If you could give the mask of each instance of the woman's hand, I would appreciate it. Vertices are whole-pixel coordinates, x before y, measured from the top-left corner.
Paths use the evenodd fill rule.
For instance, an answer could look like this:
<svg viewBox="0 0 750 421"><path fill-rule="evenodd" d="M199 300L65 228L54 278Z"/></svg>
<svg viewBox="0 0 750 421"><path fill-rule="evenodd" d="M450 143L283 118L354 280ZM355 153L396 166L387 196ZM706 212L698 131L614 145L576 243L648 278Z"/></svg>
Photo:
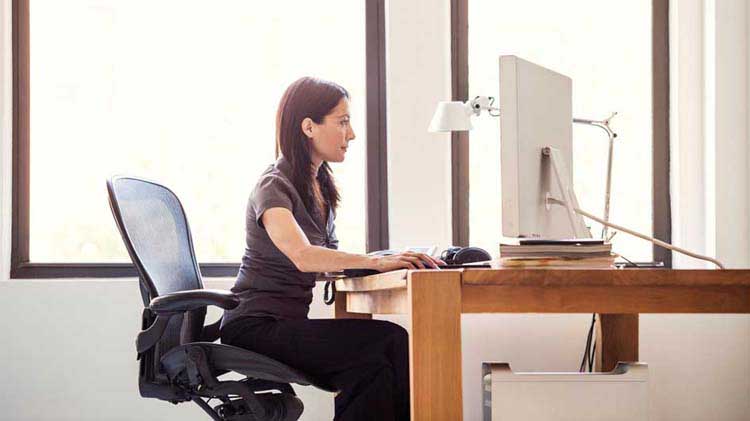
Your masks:
<svg viewBox="0 0 750 421"><path fill-rule="evenodd" d="M373 263L371 268L383 272L400 269L428 269L433 268L437 269L439 265L445 265L445 262L441 260L422 253L407 252L386 256L373 256Z"/></svg>

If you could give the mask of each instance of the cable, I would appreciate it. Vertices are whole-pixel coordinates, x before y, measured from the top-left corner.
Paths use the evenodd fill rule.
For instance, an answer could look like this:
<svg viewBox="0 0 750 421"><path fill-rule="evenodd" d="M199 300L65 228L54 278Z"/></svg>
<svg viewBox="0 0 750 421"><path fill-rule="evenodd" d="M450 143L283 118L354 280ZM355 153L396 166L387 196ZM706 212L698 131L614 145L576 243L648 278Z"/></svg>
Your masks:
<svg viewBox="0 0 750 421"><path fill-rule="evenodd" d="M588 332L584 353L579 369L579 372L585 372L587 367L589 372L591 372L593 367L593 353L591 349L593 334L596 318L595 312L592 316L592 320L590 328ZM594 343L594 350L595 348L595 341Z"/></svg>
<svg viewBox="0 0 750 421"><path fill-rule="evenodd" d="M697 254L662 241L628 229L608 222L578 208L574 208L575 212L594 220L604 225L607 225L613 228L627 233L645 240L650 241L657 245L667 249L673 250L697 259L708 261L713 263L721 269L725 269L722 263L716 259L710 257Z"/></svg>
<svg viewBox="0 0 750 421"><path fill-rule="evenodd" d="M724 265L719 261L711 257L701 255L670 244L652 237L650 237L629 229L606 221L579 208L573 208L571 210L579 214L602 224L645 240L667 249L681 253L694 258L711 262L721 269L725 269ZM565 202L555 198L547 197L547 202L565 206Z"/></svg>
<svg viewBox="0 0 750 421"><path fill-rule="evenodd" d="M724 265L716 259L706 256L700 255L665 242L645 235L629 229L606 221L579 208L573 208L574 211L579 214L602 224L645 240L653 243L661 247L687 255L694 258L711 262L721 269L725 269ZM564 206L565 202L558 199L551 198L547 198L548 202Z"/></svg>
<svg viewBox="0 0 750 421"><path fill-rule="evenodd" d="M324 288L324 303L329 306L335 302L335 298L336 292L335 281L326 281ZM330 296L328 295L330 291Z"/></svg>

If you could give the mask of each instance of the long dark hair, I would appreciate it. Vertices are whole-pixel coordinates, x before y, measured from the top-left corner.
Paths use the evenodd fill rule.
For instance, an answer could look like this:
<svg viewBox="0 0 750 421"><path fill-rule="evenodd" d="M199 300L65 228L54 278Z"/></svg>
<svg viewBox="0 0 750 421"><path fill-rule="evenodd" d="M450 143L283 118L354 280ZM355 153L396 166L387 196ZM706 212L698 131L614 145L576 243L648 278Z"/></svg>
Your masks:
<svg viewBox="0 0 750 421"><path fill-rule="evenodd" d="M292 170L291 181L298 192L308 210L316 216L322 216L323 209L319 209L314 192L312 174L311 145L301 127L302 121L308 117L318 124L322 124L324 118L339 102L343 98L349 98L349 93L342 87L332 82L310 77L302 77L291 84L286 90L281 99L276 116L276 154L280 152L290 164ZM338 206L340 197L333 178L330 166L324 161L321 165L316 175L323 198L334 212Z"/></svg>

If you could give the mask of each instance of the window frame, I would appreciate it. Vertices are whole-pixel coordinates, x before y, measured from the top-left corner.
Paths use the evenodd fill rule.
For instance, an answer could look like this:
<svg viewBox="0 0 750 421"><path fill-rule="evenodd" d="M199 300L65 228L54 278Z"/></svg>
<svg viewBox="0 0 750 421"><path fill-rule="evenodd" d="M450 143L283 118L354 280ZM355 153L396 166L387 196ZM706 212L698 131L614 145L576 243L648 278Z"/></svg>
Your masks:
<svg viewBox="0 0 750 421"><path fill-rule="evenodd" d="M652 189L653 223L653 236L665 242L671 242L670 158L669 97L669 0L652 0L652 134L653 138L652 153L652 168L653 172ZM469 233L469 132L452 132L451 157L453 244L460 246L468 246L470 242ZM467 101L469 92L468 79L468 0L451 0L451 34L452 101ZM672 251L653 245L653 260L664 262L664 267L672 268Z"/></svg>
<svg viewBox="0 0 750 421"><path fill-rule="evenodd" d="M137 272L131 263L31 263L29 254L30 238L30 82L30 35L29 0L12 0L12 80L13 100L12 133L12 214L10 279L27 278L102 278L137 277ZM366 31L366 97L367 129L365 174L366 194L366 251L386 249L389 242L388 227L386 93L385 52L385 0L362 0L366 2L365 11ZM200 263L200 269L203 277L235 277L240 267L239 263Z"/></svg>

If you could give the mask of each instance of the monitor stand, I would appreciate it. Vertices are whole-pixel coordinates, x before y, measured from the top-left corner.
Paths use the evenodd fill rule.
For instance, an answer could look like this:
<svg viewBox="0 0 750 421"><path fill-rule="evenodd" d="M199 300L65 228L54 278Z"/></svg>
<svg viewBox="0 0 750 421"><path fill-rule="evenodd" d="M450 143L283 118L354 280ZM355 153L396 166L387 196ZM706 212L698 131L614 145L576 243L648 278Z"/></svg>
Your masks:
<svg viewBox="0 0 750 421"><path fill-rule="evenodd" d="M552 171L551 172L562 197L559 201L552 198L550 191L546 195L546 209L550 210L552 204L559 204L565 207L567 212L569 222L576 238L592 238L591 231L586 226L582 217L576 211L579 207L576 195L572 186L567 182L568 178L563 175L568 173L565 161L562 157L558 149L551 147L545 147L542 151L544 155L548 157Z"/></svg>

